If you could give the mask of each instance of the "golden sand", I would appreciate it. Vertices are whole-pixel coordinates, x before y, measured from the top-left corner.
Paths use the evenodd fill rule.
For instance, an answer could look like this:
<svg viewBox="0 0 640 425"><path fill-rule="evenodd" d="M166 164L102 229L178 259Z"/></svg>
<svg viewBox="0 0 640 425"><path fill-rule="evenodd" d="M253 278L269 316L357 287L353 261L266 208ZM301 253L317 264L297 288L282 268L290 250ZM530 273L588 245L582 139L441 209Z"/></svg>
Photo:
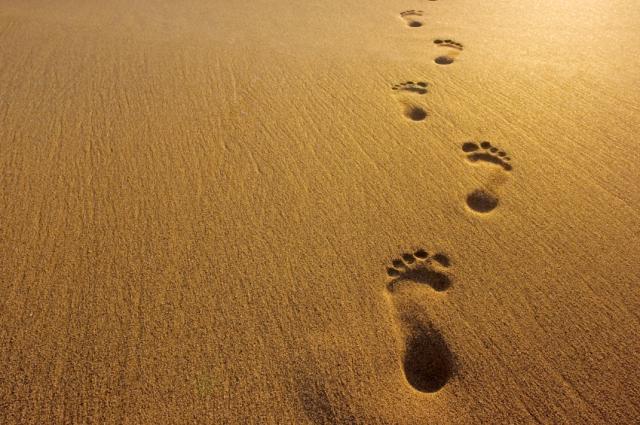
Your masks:
<svg viewBox="0 0 640 425"><path fill-rule="evenodd" d="M640 5L635 1L474 1L468 0L256 2L182 1L4 0L0 10L0 424L633 424L640 416L640 148Z"/></svg>

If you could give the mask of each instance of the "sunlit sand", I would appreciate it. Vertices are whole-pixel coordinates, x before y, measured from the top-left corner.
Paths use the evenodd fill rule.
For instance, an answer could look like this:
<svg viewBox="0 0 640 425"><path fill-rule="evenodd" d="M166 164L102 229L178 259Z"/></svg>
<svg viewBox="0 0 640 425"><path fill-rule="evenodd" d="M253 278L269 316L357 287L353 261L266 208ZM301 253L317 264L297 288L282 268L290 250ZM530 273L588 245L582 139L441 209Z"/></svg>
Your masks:
<svg viewBox="0 0 640 425"><path fill-rule="evenodd" d="M0 5L0 424L635 424L640 416L640 149L640 3L633 1L475 1L467 0L258 2L184 1L4 1Z"/></svg>

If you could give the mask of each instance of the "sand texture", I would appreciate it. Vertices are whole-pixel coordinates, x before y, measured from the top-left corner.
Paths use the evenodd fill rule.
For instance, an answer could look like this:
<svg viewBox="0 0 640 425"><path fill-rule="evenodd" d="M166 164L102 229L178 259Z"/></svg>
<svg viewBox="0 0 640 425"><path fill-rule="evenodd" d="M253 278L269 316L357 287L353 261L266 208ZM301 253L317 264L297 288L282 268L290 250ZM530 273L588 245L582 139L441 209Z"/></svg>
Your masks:
<svg viewBox="0 0 640 425"><path fill-rule="evenodd" d="M0 424L637 424L640 411L640 5L637 1L470 0L268 1L0 0Z"/></svg>

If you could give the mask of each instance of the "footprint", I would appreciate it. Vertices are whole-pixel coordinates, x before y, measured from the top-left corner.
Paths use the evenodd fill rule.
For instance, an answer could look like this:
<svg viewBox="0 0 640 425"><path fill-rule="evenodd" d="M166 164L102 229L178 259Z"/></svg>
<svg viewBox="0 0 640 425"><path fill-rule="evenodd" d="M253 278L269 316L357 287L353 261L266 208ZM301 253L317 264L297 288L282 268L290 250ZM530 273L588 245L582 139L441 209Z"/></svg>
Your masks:
<svg viewBox="0 0 640 425"><path fill-rule="evenodd" d="M462 150L466 155L467 160L472 163L479 163L500 166L504 171L509 172L513 169L513 165L510 163L511 159L506 152L493 145L488 141L484 141L477 143L470 141L462 144ZM467 195L466 204L470 210L481 214L485 214L494 210L499 205L499 199L495 192L501 180L500 176L494 175L493 183L482 189L476 189Z"/></svg>
<svg viewBox="0 0 640 425"><path fill-rule="evenodd" d="M453 63L455 58L464 48L462 44L450 39L434 39L434 44L439 47L444 47L450 49L450 50L447 54L438 56L434 60L434 62L440 65L448 65Z"/></svg>
<svg viewBox="0 0 640 425"><path fill-rule="evenodd" d="M442 389L454 373L454 358L441 334L425 317L424 309L414 300L423 293L414 292L421 285L426 285L437 291L444 291L452 285L451 279L445 270L451 266L450 258L441 253L430 255L422 248L412 254L406 253L399 258L392 260L392 267L387 268L387 274L390 280L387 286L388 294L397 314L397 323L403 339L402 368L407 381L415 390L425 393L432 393Z"/></svg>
<svg viewBox="0 0 640 425"><path fill-rule="evenodd" d="M410 81L405 82L393 85L392 88L398 95L402 94L407 95L423 95L428 93L428 83L421 81L416 82ZM423 121L428 115L427 111L422 107L416 104L410 99L406 97L400 100L404 107L404 112L405 117L413 121Z"/></svg>
<svg viewBox="0 0 640 425"><path fill-rule="evenodd" d="M401 18L405 21L408 26L414 28L421 27L423 24L419 18L423 15L423 11L419 10L408 10L400 13Z"/></svg>
<svg viewBox="0 0 640 425"><path fill-rule="evenodd" d="M506 171L510 171L514 168L510 163L511 158L508 156L506 152L496 147L491 145L491 143L487 141L482 141L479 145L474 142L465 142L462 146L463 152L467 153L467 160L471 162L481 162L493 164L500 166Z"/></svg>
<svg viewBox="0 0 640 425"><path fill-rule="evenodd" d="M423 82L417 82L407 81L407 82L396 84L392 86L392 90L405 91L422 95L428 92L427 88L429 83Z"/></svg>

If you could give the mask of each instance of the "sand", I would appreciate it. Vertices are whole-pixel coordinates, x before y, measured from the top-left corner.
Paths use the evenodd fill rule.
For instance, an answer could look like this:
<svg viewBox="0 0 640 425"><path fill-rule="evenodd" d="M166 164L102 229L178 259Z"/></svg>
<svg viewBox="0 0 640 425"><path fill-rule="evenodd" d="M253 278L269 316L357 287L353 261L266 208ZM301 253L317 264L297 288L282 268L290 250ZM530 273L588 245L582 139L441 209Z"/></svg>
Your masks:
<svg viewBox="0 0 640 425"><path fill-rule="evenodd" d="M3 0L0 11L0 424L635 424L640 416L640 149L640 7L636 1L484 1L457 0L284 2L157 1Z"/></svg>

